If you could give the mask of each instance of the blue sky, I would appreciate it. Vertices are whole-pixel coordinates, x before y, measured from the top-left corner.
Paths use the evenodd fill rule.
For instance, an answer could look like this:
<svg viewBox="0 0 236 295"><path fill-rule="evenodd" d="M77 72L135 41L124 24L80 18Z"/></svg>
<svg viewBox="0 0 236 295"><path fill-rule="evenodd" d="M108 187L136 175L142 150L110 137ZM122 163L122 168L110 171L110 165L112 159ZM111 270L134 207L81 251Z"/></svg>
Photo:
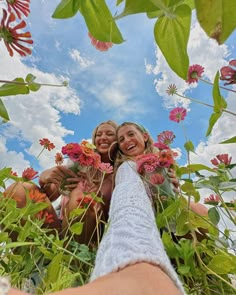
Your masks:
<svg viewBox="0 0 236 295"><path fill-rule="evenodd" d="M150 132L154 139L162 130L171 130L177 135L173 147L182 150L182 156L178 161L183 166L186 162L186 156L183 147L185 141L182 128L179 124L168 120L169 111L176 106L184 106L189 110L184 125L188 139L194 143L196 150L196 154L191 154L191 162L211 165L209 160L219 153L230 153L236 160L236 153L234 145L218 145L220 141L234 136L235 117L226 115L222 116L209 139L205 137L211 110L175 96L167 96L165 91L170 83L175 83L180 92L208 103L212 103L211 87L202 83L190 86L174 74L169 68L154 41L153 30L154 20L149 20L143 15L129 16L117 22L126 42L120 45L114 45L108 52L99 52L91 45L83 19L79 14L72 18L63 20L52 19L51 16L59 1L48 1L38 0L31 3L31 14L28 19L28 29L32 34L34 42L32 55L26 58L21 58L16 54L12 59L8 54L2 42L0 42L1 57L0 62L0 79L7 79L12 80L16 77L24 77L29 73L35 74L38 82L58 84L67 79L69 86L64 88L43 87L37 92L24 96L7 97L3 98L11 119L9 123L0 127L0 167L10 166L19 173L31 165L40 171L54 165L54 155L66 143L91 138L92 131L97 124L108 119L112 119L120 123L124 121L134 121L143 124ZM201 64L205 69L204 77L213 81L216 71L227 64L228 60L236 58L235 41L236 32L231 36L225 45L218 46L215 41L209 39L193 19L188 49L191 64ZM41 150L38 140L45 137L56 144L56 150L51 152L45 151L38 161L34 159ZM223 92L231 110L236 110L235 94Z"/></svg>

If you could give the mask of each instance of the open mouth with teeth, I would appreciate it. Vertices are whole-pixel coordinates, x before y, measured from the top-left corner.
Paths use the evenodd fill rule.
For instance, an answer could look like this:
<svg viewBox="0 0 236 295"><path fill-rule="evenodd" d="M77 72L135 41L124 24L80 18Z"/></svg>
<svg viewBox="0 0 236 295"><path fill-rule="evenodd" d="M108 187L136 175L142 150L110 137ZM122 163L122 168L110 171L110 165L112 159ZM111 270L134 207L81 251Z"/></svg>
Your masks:
<svg viewBox="0 0 236 295"><path fill-rule="evenodd" d="M136 147L136 145L132 145L128 147L127 150L129 151Z"/></svg>

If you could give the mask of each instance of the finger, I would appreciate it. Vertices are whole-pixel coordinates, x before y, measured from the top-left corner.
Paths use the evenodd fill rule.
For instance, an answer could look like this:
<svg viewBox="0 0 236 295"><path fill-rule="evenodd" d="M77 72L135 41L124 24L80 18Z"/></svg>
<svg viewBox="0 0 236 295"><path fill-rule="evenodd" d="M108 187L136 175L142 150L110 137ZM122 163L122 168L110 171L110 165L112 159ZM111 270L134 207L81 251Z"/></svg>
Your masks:
<svg viewBox="0 0 236 295"><path fill-rule="evenodd" d="M68 176L68 175L73 177L77 177L77 174L67 167L63 166L58 166L59 171L58 172L59 175L63 175L63 177Z"/></svg>

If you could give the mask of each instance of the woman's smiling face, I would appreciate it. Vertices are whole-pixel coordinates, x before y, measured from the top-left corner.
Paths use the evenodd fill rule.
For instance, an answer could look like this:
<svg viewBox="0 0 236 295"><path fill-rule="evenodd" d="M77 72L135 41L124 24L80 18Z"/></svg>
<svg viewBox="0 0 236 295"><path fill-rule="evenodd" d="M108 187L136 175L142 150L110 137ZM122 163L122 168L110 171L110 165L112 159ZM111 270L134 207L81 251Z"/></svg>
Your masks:
<svg viewBox="0 0 236 295"><path fill-rule="evenodd" d="M143 154L145 150L145 146L146 142L148 139L148 134L146 133L142 133L136 126L131 124L127 124L119 128L118 132L117 133L117 137L120 150L126 155L129 156L137 156Z"/></svg>
<svg viewBox="0 0 236 295"><path fill-rule="evenodd" d="M100 125L97 130L95 137L95 145L97 150L101 155L108 154L109 149L111 146L116 140L116 129L110 124L105 124L107 123Z"/></svg>

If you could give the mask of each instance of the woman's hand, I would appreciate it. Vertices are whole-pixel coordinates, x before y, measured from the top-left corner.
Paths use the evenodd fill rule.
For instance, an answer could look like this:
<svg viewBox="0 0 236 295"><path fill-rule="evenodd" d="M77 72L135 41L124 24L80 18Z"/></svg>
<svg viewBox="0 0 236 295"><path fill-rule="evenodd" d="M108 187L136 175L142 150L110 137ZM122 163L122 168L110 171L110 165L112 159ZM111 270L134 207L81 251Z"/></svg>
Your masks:
<svg viewBox="0 0 236 295"><path fill-rule="evenodd" d="M42 172L40 176L39 177L39 183L42 189L47 195L50 199L52 201L53 201L58 198L61 193L60 192L60 186L62 182L66 177L68 179L67 180L71 182L71 183L67 189L71 190L76 187L81 178L78 177L78 175L68 168L64 166L56 166ZM69 178L67 177L70 176Z"/></svg>
<svg viewBox="0 0 236 295"><path fill-rule="evenodd" d="M169 168L168 173L169 179L170 177L170 182L172 183L174 192L179 193L180 191L180 189L179 180L177 179L175 171L171 168Z"/></svg>

